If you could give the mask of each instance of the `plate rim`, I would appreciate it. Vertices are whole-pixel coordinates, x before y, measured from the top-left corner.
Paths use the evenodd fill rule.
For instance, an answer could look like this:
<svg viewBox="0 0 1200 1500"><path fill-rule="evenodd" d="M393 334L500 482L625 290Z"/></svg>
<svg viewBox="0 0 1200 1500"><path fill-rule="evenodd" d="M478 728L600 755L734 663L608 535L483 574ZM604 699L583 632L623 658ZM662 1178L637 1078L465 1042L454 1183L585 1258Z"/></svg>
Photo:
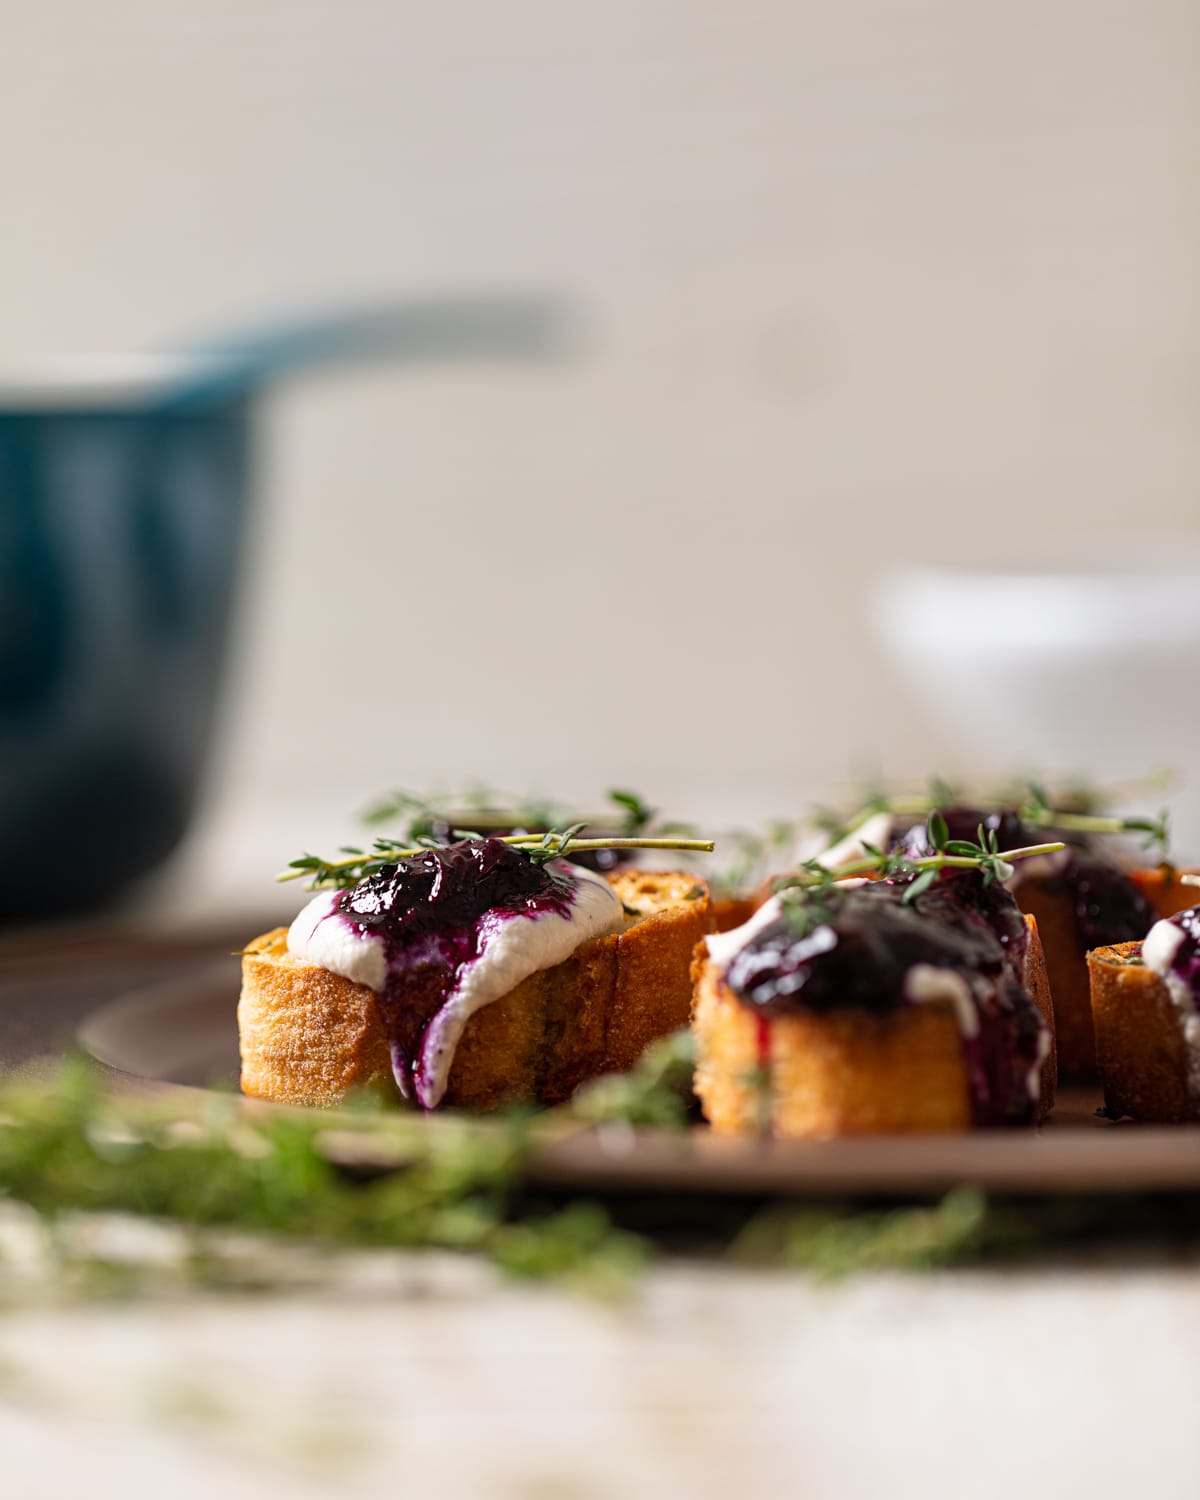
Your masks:
<svg viewBox="0 0 1200 1500"><path fill-rule="evenodd" d="M965 1186L999 1194L1125 1193L1135 1191L1200 1191L1200 1124L1160 1125L1090 1120L1076 1125L1051 1117L1048 1128L1015 1131L985 1130L941 1134L858 1136L806 1141L718 1135L702 1124L678 1132L659 1127L607 1126L547 1127L541 1140L536 1127L522 1174L531 1184L591 1192L673 1192L691 1195L805 1197L930 1195ZM108 1027L191 1001L200 1010L222 1006L236 1016L228 966L212 964L191 973L136 987L89 1011L76 1028L76 1043L127 1093L199 1103L222 1097L253 1114L313 1113L310 1109L147 1074L128 1067L106 1037ZM330 1160L349 1166L397 1167L395 1140L373 1154L359 1115L347 1140L338 1142L338 1125L349 1123L349 1113L334 1107L320 1112L330 1125ZM487 1119L459 1112L409 1117L397 1110L393 1119L414 1124L423 1132L451 1129L465 1121L486 1128ZM1070 1104L1085 1107L1084 1090L1059 1091Z"/></svg>

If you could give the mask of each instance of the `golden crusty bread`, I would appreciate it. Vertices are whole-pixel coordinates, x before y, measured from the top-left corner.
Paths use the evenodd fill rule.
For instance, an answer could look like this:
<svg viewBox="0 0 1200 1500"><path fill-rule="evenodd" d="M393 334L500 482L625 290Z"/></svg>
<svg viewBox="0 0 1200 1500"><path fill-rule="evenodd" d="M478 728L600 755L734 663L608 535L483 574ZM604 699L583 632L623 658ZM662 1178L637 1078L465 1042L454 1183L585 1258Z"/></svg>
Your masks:
<svg viewBox="0 0 1200 1500"><path fill-rule="evenodd" d="M1097 1076L1097 1059L1085 942L1080 935L1074 897L1054 882L1034 879L1020 882L1013 892L1023 912L1036 918L1039 925L1054 1004L1059 1065L1063 1077L1090 1080ZM1159 916L1167 916L1194 904L1200 893L1178 881L1178 873L1159 868L1129 870L1128 877L1141 891Z"/></svg>
<svg viewBox="0 0 1200 1500"><path fill-rule="evenodd" d="M606 876L631 915L623 932L588 940L563 963L532 975L504 997L481 1009L469 1019L455 1054L444 1104L487 1111L514 1100L561 1103L588 1077L631 1068L651 1041L687 1024L691 1002L690 959L696 943L713 928L708 889L690 873L630 870ZM397 1095L387 1042L373 990L290 956L283 927L254 939L243 956L243 985L238 1009L243 1091L255 1097L294 1104L335 1105L351 1090L366 1087Z"/></svg>
<svg viewBox="0 0 1200 1500"><path fill-rule="evenodd" d="M1190 884L1185 884L1180 877L1184 875L1197 875L1197 870L1164 864L1157 867L1137 869L1130 872L1131 878L1149 902L1159 918L1167 918L1193 906L1200 900L1200 889Z"/></svg>
<svg viewBox="0 0 1200 1500"><path fill-rule="evenodd" d="M1057 1040L1057 1025L1048 968L1036 917L1026 912L1025 919L1030 934L1023 969L1023 979L1025 987L1048 1029L1050 1045L1040 1073L1040 1118L1044 1120L1054 1106L1059 1074Z"/></svg>
<svg viewBox="0 0 1200 1500"><path fill-rule="evenodd" d="M1127 961L1140 954L1141 943L1132 942L1098 948L1087 955L1095 1031L1097 1066L1108 1110L1144 1121L1169 1123L1200 1119L1200 1100L1189 1088L1189 1052L1177 1010L1161 977L1141 964Z"/></svg>
<svg viewBox="0 0 1200 1500"><path fill-rule="evenodd" d="M971 1128L972 1116L959 1022L950 1004L903 1007L879 1016L855 1008L826 1014L800 1013L765 1020L737 1000L701 944L694 963L693 1028L697 1045L695 1089L711 1127L720 1134L763 1132L783 1138L818 1138L860 1134L953 1132ZM1036 923L1031 922L1025 984L1053 1034L1053 1017ZM1043 1119L1052 1106L1056 1079L1053 1052L1042 1066L1039 1114Z"/></svg>
<svg viewBox="0 0 1200 1500"><path fill-rule="evenodd" d="M756 895L747 896L726 895L713 899L713 918L716 932L725 932L742 925L754 914L761 902Z"/></svg>
<svg viewBox="0 0 1200 1500"><path fill-rule="evenodd" d="M1081 940L1073 895L1048 881L1027 880L1019 883L1014 894L1022 911L1036 920L1046 964L1053 1001L1059 1070L1063 1076L1086 1079L1095 1077L1095 1048L1084 946Z"/></svg>

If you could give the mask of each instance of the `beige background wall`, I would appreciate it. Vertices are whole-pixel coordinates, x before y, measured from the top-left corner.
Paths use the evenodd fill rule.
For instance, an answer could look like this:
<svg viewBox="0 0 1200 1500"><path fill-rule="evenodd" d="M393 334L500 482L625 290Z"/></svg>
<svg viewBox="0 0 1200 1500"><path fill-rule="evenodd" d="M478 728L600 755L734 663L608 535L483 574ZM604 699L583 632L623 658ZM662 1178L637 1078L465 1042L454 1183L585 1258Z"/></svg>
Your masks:
<svg viewBox="0 0 1200 1500"><path fill-rule="evenodd" d="M0 57L0 353L131 347L245 311L351 293L492 287L557 290L576 307L577 351L553 370L373 373L295 385L269 403L263 492L208 826L210 840L241 828L255 880L281 840L316 839L379 786L468 779L589 794L619 779L700 816L737 816L802 804L864 768L903 773L962 763L975 751L935 730L892 677L862 615L875 580L895 562L1038 559L1069 555L1080 539L1196 530L1200 447L1200 12L1180 0L756 4L611 0L605 6L319 3L3 0Z"/></svg>

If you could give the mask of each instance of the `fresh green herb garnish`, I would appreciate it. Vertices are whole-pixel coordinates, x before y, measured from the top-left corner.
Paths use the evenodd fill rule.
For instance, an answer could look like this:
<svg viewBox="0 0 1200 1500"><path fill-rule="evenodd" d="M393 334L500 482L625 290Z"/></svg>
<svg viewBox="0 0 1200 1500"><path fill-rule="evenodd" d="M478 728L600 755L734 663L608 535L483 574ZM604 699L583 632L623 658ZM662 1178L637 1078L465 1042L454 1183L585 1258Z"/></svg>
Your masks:
<svg viewBox="0 0 1200 1500"><path fill-rule="evenodd" d="M0 1213L34 1215L43 1228L49 1280L35 1288L27 1267L0 1260L0 1306L28 1305L32 1293L77 1299L173 1294L181 1284L224 1291L272 1291L319 1281L326 1252L342 1247L412 1250L434 1247L483 1255L515 1277L544 1279L598 1293L624 1293L653 1255L656 1240L681 1245L677 1199L650 1197L608 1209L585 1199L556 1204L533 1193L523 1174L540 1131L685 1126L690 1102L691 1037L685 1032L657 1044L631 1073L590 1083L569 1105L539 1115L518 1112L482 1119L447 1116L431 1131L422 1120L375 1106L328 1111L244 1110L231 1095L217 1095L197 1108L116 1094L91 1067L72 1061L46 1082L0 1082ZM1192 1194L988 1200L972 1190L959 1190L930 1205L870 1206L855 1201L772 1204L697 1197L688 1207L682 1247L756 1265L795 1267L824 1279L884 1268L909 1270L1002 1260L1111 1241L1168 1237L1194 1246L1200 1233L1200 1198ZM89 1227L110 1214L150 1217L184 1236L179 1264L165 1268L157 1239L142 1254L135 1239L118 1262L99 1252ZM388 1172L355 1170L349 1145L360 1136L370 1139L366 1162L392 1161ZM638 1232L620 1226L625 1212Z"/></svg>
<svg viewBox="0 0 1200 1500"><path fill-rule="evenodd" d="M651 826L657 814L655 810L647 806L638 794L627 790L613 789L609 794L610 800L624 812L620 832L626 836L638 836Z"/></svg>
<svg viewBox="0 0 1200 1500"><path fill-rule="evenodd" d="M730 1251L734 1259L748 1264L801 1266L822 1279L833 1279L856 1272L889 1268L928 1269L968 1258L982 1249L988 1205L982 1194L970 1189L959 1189L932 1206L838 1212L820 1204L810 1208L774 1207L754 1217L739 1234Z"/></svg>
<svg viewBox="0 0 1200 1500"><path fill-rule="evenodd" d="M976 794L934 777L927 793L891 794L876 788L866 793L853 813L847 816L820 809L811 821L835 843L853 832L872 816L882 812L901 817L923 818L940 807L951 806L962 798L990 807L1010 808L1023 823L1036 828L1050 828L1067 833L1106 835L1144 834L1146 847L1157 848L1164 858L1169 841L1169 816L1165 808L1155 817L1118 817L1104 813L1104 797L1093 789L1074 787L1053 798L1039 782L1023 781L994 792Z"/></svg>
<svg viewBox="0 0 1200 1500"><path fill-rule="evenodd" d="M695 1044L691 1030L684 1029L653 1043L636 1066L628 1073L607 1075L583 1085L560 1113L591 1125L616 1124L664 1127L678 1130L686 1126L692 1095L692 1078L695 1059Z"/></svg>
<svg viewBox="0 0 1200 1500"><path fill-rule="evenodd" d="M276 877L280 882L308 877L308 889L350 888L389 865L445 845L440 839L423 837L414 842L380 837L374 840L370 851L345 845L340 859L329 860L307 853L290 862L287 869ZM664 850L695 852L712 852L714 841L671 837L582 837L583 823L561 830L551 829L543 833L504 834L499 841L525 852L533 862L541 864L576 853L607 849ZM481 837L478 830L454 828L448 834L452 841Z"/></svg>
<svg viewBox="0 0 1200 1500"><path fill-rule="evenodd" d="M946 823L939 811L928 816L927 833L934 853L916 858L902 850L886 851L864 843L863 855L831 869L815 858L805 862L797 871L776 880L773 887L800 936L831 920L840 881L857 877L907 881L903 899L912 903L947 869L979 870L985 883L1009 880L1015 862L1059 851L1065 847L1060 841L1001 851L995 831L979 826L977 843L949 838Z"/></svg>
<svg viewBox="0 0 1200 1500"><path fill-rule="evenodd" d="M638 792L614 788L607 793L608 809L590 813L553 800L518 797L484 787L476 787L459 794L435 797L420 796L404 791L394 792L372 804L362 816L367 825L397 824L396 838L416 843L463 824L482 831L519 831L536 832L578 824L623 837L680 835L687 838L695 834L690 825L662 820L659 813Z"/></svg>
<svg viewBox="0 0 1200 1500"><path fill-rule="evenodd" d="M1100 961L1118 966L1139 967L1145 966L1140 946L1135 951L1122 954L1113 947L1103 947L1097 950L1093 950L1094 954Z"/></svg>
<svg viewBox="0 0 1200 1500"><path fill-rule="evenodd" d="M674 1123L678 1109L678 1056L667 1063L659 1056L619 1081L624 1092L602 1109L595 1095L582 1095L577 1116L568 1108L538 1117L528 1110L450 1122L450 1129L425 1130L423 1120L362 1104L337 1111L246 1111L230 1096L217 1096L200 1111L115 1094L87 1064L70 1062L50 1084L9 1083L0 1088L0 1197L29 1204L48 1220L79 1212L128 1213L175 1222L197 1235L229 1227L282 1240L300 1239L325 1248L382 1246L476 1251L513 1273L614 1290L644 1262L648 1248L640 1239L616 1229L602 1208L580 1200L560 1209L530 1197L522 1181L537 1119L550 1132L583 1128L584 1119L615 1118L623 1107L637 1123ZM365 1177L338 1164L354 1160L353 1140L364 1133L372 1139L372 1159L395 1158L392 1170Z"/></svg>
<svg viewBox="0 0 1200 1500"><path fill-rule="evenodd" d="M128 1213L174 1222L196 1237L188 1260L198 1280L220 1284L230 1268L211 1232L228 1228L321 1247L439 1248L479 1252L516 1276L557 1279L592 1290L619 1291L650 1253L645 1241L615 1227L602 1207L583 1200L558 1208L530 1196L523 1173L536 1142L586 1128L619 1125L683 1128L691 1099L693 1040L686 1030L653 1045L633 1070L586 1084L569 1104L540 1114L520 1108L484 1118L446 1117L431 1131L420 1117L384 1109L374 1097L356 1101L337 1111L247 1110L230 1094L216 1094L197 1109L121 1095L82 1059L65 1063L49 1083L0 1083L0 1199L28 1204L49 1222L80 1213ZM353 1170L356 1139L371 1141L370 1160L391 1160L390 1171L365 1176ZM95 1280L104 1267L74 1267L77 1278L86 1272L100 1294L137 1291L133 1284Z"/></svg>
<svg viewBox="0 0 1200 1500"><path fill-rule="evenodd" d="M1144 833L1146 847L1157 847L1164 857L1169 841L1169 817L1166 809L1161 810L1156 818L1133 817L1127 818L1108 816L1090 807L1079 810L1054 806L1044 789L1036 783L1027 783L1023 800L1017 804L1017 813L1021 821L1035 827L1052 827L1067 832L1113 835L1132 833Z"/></svg>

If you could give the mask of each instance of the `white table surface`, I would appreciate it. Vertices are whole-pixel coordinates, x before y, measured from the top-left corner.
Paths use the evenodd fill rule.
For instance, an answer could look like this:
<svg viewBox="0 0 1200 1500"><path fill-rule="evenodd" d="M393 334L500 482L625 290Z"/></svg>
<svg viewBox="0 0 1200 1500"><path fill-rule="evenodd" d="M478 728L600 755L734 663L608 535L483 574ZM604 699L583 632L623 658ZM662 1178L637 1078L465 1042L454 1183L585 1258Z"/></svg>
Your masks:
<svg viewBox="0 0 1200 1500"><path fill-rule="evenodd" d="M548 1287L507 1284L482 1265L456 1258L377 1255L352 1257L339 1284L315 1297L191 1298L160 1303L9 1312L0 1321L0 1446L14 1497L170 1495L176 1500L273 1496L498 1496L538 1500L644 1496L922 1497L1039 1495L1194 1500L1200 1465L1200 1280L1194 1263L919 1275L869 1274L828 1287L794 1272L757 1272L675 1260L650 1271L633 1300L613 1307Z"/></svg>

